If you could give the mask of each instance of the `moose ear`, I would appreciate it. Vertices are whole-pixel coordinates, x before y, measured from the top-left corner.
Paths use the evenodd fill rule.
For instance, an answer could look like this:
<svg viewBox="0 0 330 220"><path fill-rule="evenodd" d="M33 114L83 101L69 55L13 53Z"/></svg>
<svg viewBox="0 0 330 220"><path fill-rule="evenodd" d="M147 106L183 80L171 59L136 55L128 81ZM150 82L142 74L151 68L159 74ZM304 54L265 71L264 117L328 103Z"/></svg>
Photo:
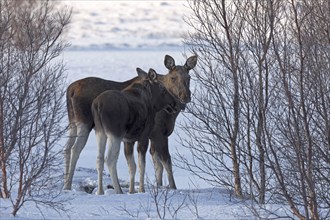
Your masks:
<svg viewBox="0 0 330 220"><path fill-rule="evenodd" d="M164 64L167 69L172 70L175 66L175 61L171 56L167 55L165 55Z"/></svg>
<svg viewBox="0 0 330 220"><path fill-rule="evenodd" d="M148 75L149 74L140 68L136 68L137 73L139 77L143 78L141 79L146 79Z"/></svg>
<svg viewBox="0 0 330 220"><path fill-rule="evenodd" d="M150 81L155 82L157 79L157 74L155 70L151 68L150 68L148 73L148 77Z"/></svg>
<svg viewBox="0 0 330 220"><path fill-rule="evenodd" d="M184 66L188 71L192 69L196 66L197 62L197 55L193 56L192 56L188 58Z"/></svg>

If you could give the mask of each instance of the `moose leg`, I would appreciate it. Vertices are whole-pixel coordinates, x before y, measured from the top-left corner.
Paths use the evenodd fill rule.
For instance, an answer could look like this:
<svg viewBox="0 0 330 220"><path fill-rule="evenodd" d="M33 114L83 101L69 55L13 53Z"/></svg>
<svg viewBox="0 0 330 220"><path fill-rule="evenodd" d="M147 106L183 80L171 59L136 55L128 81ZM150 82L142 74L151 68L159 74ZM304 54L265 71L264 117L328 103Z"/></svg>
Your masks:
<svg viewBox="0 0 330 220"><path fill-rule="evenodd" d="M117 194L121 194L123 193L119 183L117 172L117 162L119 155L120 148L120 144L122 139L118 137L116 137L112 135L107 134L108 138L108 145L109 147L106 159L106 162L111 176L114 189Z"/></svg>
<svg viewBox="0 0 330 220"><path fill-rule="evenodd" d="M172 168L172 164L171 157L169 153L168 142L168 137L166 136L162 136L164 137L159 137L153 140L155 145L155 151L153 157L159 157L160 160L163 166L167 172L169 184L169 187L172 189L176 189L175 181L174 180Z"/></svg>
<svg viewBox="0 0 330 220"><path fill-rule="evenodd" d="M76 123L70 123L69 128L69 134L67 142L64 148L64 182L66 182L68 178L69 169L70 165L71 149L75 142L77 134L77 128L75 124Z"/></svg>
<svg viewBox="0 0 330 220"><path fill-rule="evenodd" d="M161 160L161 163L162 161L164 167L167 172L169 184L169 188L174 189L176 189L176 187L173 174L172 167L172 163L170 155L168 153L168 155L167 159L165 159L166 157Z"/></svg>
<svg viewBox="0 0 330 220"><path fill-rule="evenodd" d="M146 154L148 146L148 139L144 140L142 140L138 142L138 153L139 167L140 177L139 188L139 192L145 192L144 183L145 172L146 160Z"/></svg>
<svg viewBox="0 0 330 220"><path fill-rule="evenodd" d="M71 150L71 156L69 170L66 181L64 185L64 189L69 190L71 190L73 177L78 158L87 141L89 134L91 130L91 126L87 124L83 123L79 123L77 126L77 135L76 140Z"/></svg>
<svg viewBox="0 0 330 220"><path fill-rule="evenodd" d="M150 149L150 153L152 156L153 161L155 169L155 173L157 184L157 186L162 186L163 167L162 162L161 164L160 159L156 152L155 147L155 143L153 139L150 139L151 143Z"/></svg>
<svg viewBox="0 0 330 220"><path fill-rule="evenodd" d="M102 132L95 132L98 148L97 163L98 181L98 189L97 193L98 195L102 195L104 194L103 185L103 179L104 161L104 157L106 145L106 141L107 139L106 135Z"/></svg>
<svg viewBox="0 0 330 220"><path fill-rule="evenodd" d="M135 180L136 168L136 164L134 158L134 142L124 142L124 151L127 162L129 168L130 180L129 193L135 193L135 187L134 189Z"/></svg>

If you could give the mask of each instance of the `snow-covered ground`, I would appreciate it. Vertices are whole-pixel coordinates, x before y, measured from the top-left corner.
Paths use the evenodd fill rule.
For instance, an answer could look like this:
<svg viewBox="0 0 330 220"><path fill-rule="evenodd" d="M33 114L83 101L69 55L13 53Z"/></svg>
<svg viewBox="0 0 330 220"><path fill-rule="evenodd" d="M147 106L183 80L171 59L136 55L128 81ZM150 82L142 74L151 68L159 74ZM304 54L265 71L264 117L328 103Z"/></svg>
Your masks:
<svg viewBox="0 0 330 220"><path fill-rule="evenodd" d="M169 1L96 1L63 1L68 5L73 7L73 16L69 36L72 41L73 48L87 48L102 49L125 48L164 48L182 46L182 38L190 28L183 20L183 16L190 15L190 10L186 5L186 1L175 0Z"/></svg>
<svg viewBox="0 0 330 220"><path fill-rule="evenodd" d="M84 186L90 186L95 187L97 176L95 169L77 167L76 171L72 191L64 191L60 197L68 200L66 208L69 211L58 213L53 210L40 207L42 212L42 215L33 203L27 202L20 210L17 217L15 218L8 213L10 210L10 205L9 201L1 200L0 219L21 219L27 220L38 219L84 219L88 220L95 219L158 219L162 218L171 219L244 219L255 219L247 205L243 202L232 197L228 191L215 188L201 188L197 189L193 187L187 189L169 190L162 188L157 191L155 187L148 185L146 188L146 193L142 193L128 194L127 182L121 180L121 184L123 188L124 194L114 194L113 189L106 189L104 195L95 195L96 188L92 194L86 193L83 189ZM105 175L103 179L109 179L109 175Z"/></svg>
<svg viewBox="0 0 330 220"><path fill-rule="evenodd" d="M189 28L183 20L183 16L189 15L189 9L184 5L185 1L61 1L73 7L73 17L68 36L73 46L61 56L66 64L68 76L68 84L78 79L90 76L95 76L118 81L123 81L136 75L136 66L146 70L152 67L159 73L165 74L167 71L163 64L165 54L169 54L175 59L177 64L182 64L186 61L182 53L186 52L188 56L192 55L182 47L182 38ZM61 197L68 199L67 207L69 211L65 213L59 213L40 207L43 214L31 203L26 203L18 213L18 219L137 219L156 219L164 215L157 215L157 206L163 210L164 199L157 203L153 199L155 195L152 191L153 187L149 185L145 193L115 195L110 188L104 195L88 194L81 189L82 184L89 184L95 186L97 178L95 169L96 161L95 137L93 131L78 161L77 170L75 174L73 190L63 192ZM167 197L166 203L171 204L169 209L165 208L165 218L190 219L255 219L248 207L249 202L243 202L232 197L228 191L211 187L206 183L190 175L187 171L174 167L174 175L178 189L174 191L167 191L163 189L157 198ZM170 151L173 156L177 150L189 157L189 153L182 149L177 141L179 136L184 135L177 127L175 132L170 138ZM118 174L124 186L128 184L128 171L123 152L121 152L118 164ZM0 219L14 218L9 214L11 210L9 201L1 200ZM147 159L147 177L152 184L154 180L154 172L149 153ZM111 184L110 178L106 169L104 180L106 185ZM64 136L61 144L65 143ZM183 120L180 115L178 121ZM184 205L178 209L180 204ZM278 208L275 204L274 209Z"/></svg>

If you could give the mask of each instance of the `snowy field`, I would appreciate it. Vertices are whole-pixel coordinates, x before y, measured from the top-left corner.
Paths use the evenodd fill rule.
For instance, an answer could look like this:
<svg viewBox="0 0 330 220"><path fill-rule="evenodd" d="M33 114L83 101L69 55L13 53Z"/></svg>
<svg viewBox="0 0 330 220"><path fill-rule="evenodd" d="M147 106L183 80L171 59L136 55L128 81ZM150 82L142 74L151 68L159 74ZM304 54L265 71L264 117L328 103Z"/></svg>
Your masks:
<svg viewBox="0 0 330 220"><path fill-rule="evenodd" d="M163 63L164 57L167 53L174 58L177 64L184 64L186 59L183 54L193 55L182 46L182 38L189 29L182 17L190 13L183 1L63 1L73 7L73 18L68 35L72 46L61 57L66 64L68 79L68 84L83 77L94 76L119 81L123 81L136 76L136 66L146 70L152 67L159 73L166 74L167 71ZM126 186L129 178L126 161L122 149L118 163L118 175L122 182L125 194L119 195L113 194L112 188L105 191L105 195L100 196L95 194L95 190L90 194L85 192L82 188L86 184L96 186L97 174L95 169L96 163L96 143L93 131L78 161L77 170L74 177L73 191L63 191L61 197L68 200L66 213L59 213L40 207L40 211L33 203L27 203L19 210L17 219L157 219L161 217L172 219L256 219L248 207L251 202L241 201L235 198L227 191L223 189L213 188L206 183L190 175L187 171L174 167L174 176L178 190L172 190L160 189L156 203L154 188L150 183L154 183L154 173L150 155L147 153L147 164L146 175L149 182L145 193L128 194ZM177 127L170 138L170 151L173 156L177 150L188 157L191 155L179 146L178 135L184 135ZM0 200L1 204L0 213L1 219L12 219L9 201ZM111 180L108 174L108 170L105 170L104 181L106 185L111 184ZM65 144L65 136L60 144ZM182 120L182 113L178 120ZM279 208L274 204L274 209ZM276 213L281 212L280 208ZM157 213L157 208L161 209Z"/></svg>
<svg viewBox="0 0 330 220"><path fill-rule="evenodd" d="M176 0L168 1L118 1L96 0L92 1L63 1L68 5L73 7L73 16L69 34L73 48L82 48L105 49L122 48L120 49L135 48L139 49L144 48L164 48L182 46L182 38L190 28L183 20L183 16L187 16L191 13L189 8L185 5L185 1Z"/></svg>

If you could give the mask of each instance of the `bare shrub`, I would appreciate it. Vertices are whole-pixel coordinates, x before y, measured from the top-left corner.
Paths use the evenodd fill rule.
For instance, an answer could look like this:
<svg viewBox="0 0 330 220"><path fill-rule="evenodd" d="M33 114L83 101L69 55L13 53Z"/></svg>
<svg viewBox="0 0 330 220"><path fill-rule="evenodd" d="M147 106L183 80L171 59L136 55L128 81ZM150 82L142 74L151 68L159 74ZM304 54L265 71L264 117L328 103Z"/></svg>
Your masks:
<svg viewBox="0 0 330 220"><path fill-rule="evenodd" d="M191 152L193 159L189 161L186 156L179 153L176 160L176 165L188 170L215 186L228 188L234 191L237 196L250 198L257 206L272 203L286 204L286 211L302 219L321 219L329 217L329 174L330 167L329 154L330 145L329 138L330 68L328 60L330 56L329 17L329 2L324 0L308 1L293 0L247 1L193 1L188 2L194 14L186 21L195 29L185 40L190 49L199 56L199 67L194 74L196 89L191 104L188 105L185 120L181 126L187 135L181 137L181 144Z"/></svg>
<svg viewBox="0 0 330 220"><path fill-rule="evenodd" d="M150 180L147 177L148 193L150 194L152 203L154 204L158 218L163 219L165 219L169 214L173 219L177 218L178 212L183 209L186 205L186 201L187 195L184 195L183 198L178 199L180 196L178 191L170 189L166 187L158 187L157 184L151 184Z"/></svg>
<svg viewBox="0 0 330 220"><path fill-rule="evenodd" d="M64 67L62 63L55 60L67 45L62 38L63 31L68 24L71 13L67 10L60 11L51 1L6 1L0 1L0 51L0 68L1 72L0 87L0 135L1 179L1 198L11 198L14 217L25 202L32 201L39 205L44 205L59 210L64 210L63 201L58 199L60 184L60 174L61 156L57 143L65 129L60 123L65 114L63 99L64 93Z"/></svg>

